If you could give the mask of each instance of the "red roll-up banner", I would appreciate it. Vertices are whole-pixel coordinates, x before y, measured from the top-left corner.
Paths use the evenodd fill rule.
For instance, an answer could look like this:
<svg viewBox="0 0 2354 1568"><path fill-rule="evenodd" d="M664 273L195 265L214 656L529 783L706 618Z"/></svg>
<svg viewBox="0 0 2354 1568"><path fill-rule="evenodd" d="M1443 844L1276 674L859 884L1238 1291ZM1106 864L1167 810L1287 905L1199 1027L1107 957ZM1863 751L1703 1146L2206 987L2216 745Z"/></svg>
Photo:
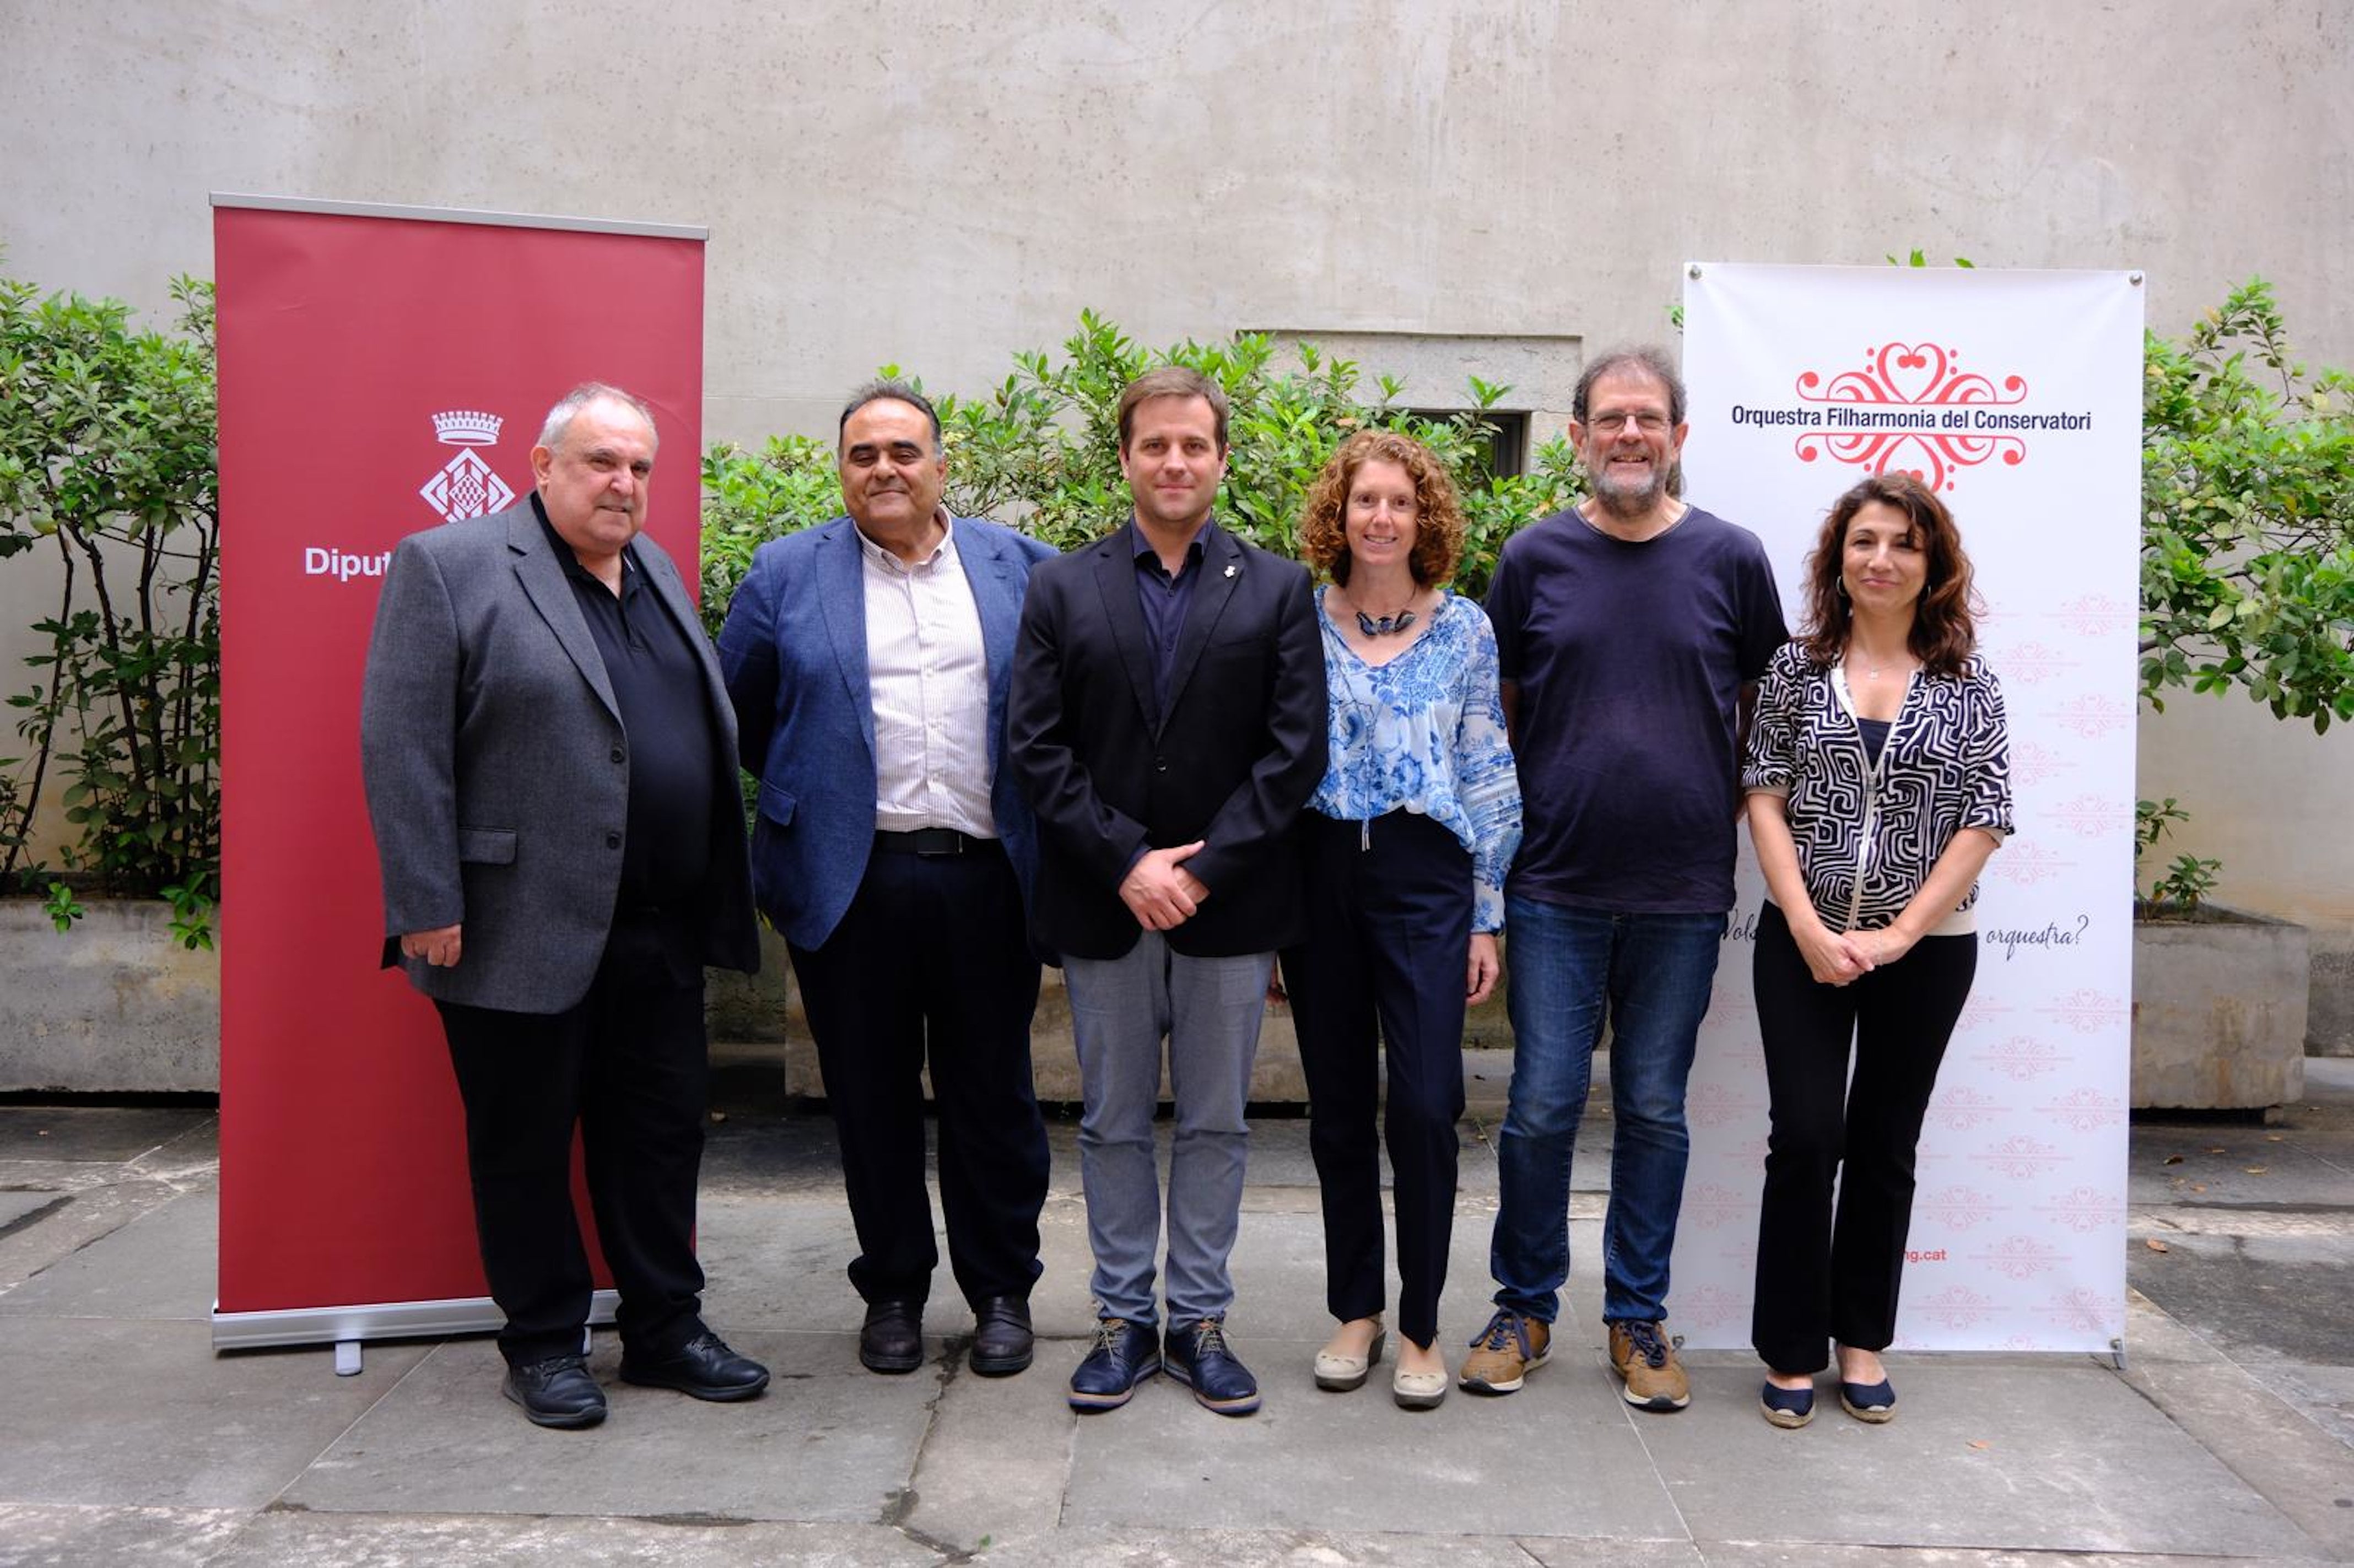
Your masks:
<svg viewBox="0 0 2354 1568"><path fill-rule="evenodd" d="M377 969L384 930L378 872L360 783L357 723L366 649L388 553L408 533L497 510L531 491L530 451L548 407L582 380L618 384L654 408L661 442L647 527L695 582L705 230L216 195L224 707L220 1212L216 1348L495 1329L476 1247L459 1100L435 1012L398 971Z"/></svg>

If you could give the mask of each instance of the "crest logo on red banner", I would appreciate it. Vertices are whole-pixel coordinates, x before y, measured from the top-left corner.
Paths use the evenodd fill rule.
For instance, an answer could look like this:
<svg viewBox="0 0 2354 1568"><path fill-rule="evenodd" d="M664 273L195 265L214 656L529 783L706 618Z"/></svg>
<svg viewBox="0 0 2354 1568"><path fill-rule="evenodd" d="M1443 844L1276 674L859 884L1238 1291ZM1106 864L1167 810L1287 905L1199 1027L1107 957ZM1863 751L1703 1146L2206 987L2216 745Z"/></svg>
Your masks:
<svg viewBox="0 0 2354 1568"><path fill-rule="evenodd" d="M418 493L444 520L451 522L490 514L512 503L515 495L473 448L496 445L504 421L503 417L487 412L461 409L446 411L430 416L440 442L460 448L459 453L434 474Z"/></svg>

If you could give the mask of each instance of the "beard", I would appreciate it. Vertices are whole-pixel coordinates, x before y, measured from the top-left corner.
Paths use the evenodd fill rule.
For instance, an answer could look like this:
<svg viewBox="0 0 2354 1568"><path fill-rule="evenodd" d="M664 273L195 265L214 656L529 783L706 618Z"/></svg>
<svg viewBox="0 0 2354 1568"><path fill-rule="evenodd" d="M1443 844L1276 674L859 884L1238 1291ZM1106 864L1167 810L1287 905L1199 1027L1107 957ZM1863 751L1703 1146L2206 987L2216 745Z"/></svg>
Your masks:
<svg viewBox="0 0 2354 1568"><path fill-rule="evenodd" d="M1680 493L1681 487L1680 464L1672 460L1665 464L1652 463L1644 480L1634 483L1612 480L1606 461L1595 475L1591 488L1596 503L1615 516L1627 519L1640 518L1654 509L1663 498Z"/></svg>

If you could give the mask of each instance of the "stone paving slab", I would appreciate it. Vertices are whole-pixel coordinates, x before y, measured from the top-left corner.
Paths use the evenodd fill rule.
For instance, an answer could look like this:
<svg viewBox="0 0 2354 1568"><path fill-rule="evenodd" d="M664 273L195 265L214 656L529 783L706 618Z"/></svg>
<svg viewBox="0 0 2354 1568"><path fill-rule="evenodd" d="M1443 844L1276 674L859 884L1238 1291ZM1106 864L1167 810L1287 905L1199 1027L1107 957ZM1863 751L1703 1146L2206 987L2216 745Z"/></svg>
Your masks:
<svg viewBox="0 0 2354 1568"><path fill-rule="evenodd" d="M2035 1552L2130 1552L2185 1554L2307 1555L2314 1543L2293 1523L2107 1370L2083 1359L2055 1358L2045 1367L1988 1365L1978 1358L1890 1357L1890 1372L1901 1393L1898 1418L1876 1428L1846 1417L1827 1378L1819 1389L1814 1424L1793 1433L1773 1427L1754 1413L1759 1380L1754 1370L1694 1366L1694 1408L1676 1416L1639 1420L1647 1450L1696 1540L1744 1539Z"/></svg>
<svg viewBox="0 0 2354 1568"><path fill-rule="evenodd" d="M58 1206L67 1195L45 1188L27 1191L0 1190L0 1234L26 1224L29 1217Z"/></svg>
<svg viewBox="0 0 2354 1568"><path fill-rule="evenodd" d="M83 1505L0 1503L0 1568L55 1568L69 1564L108 1565L136 1563L143 1568L196 1568L217 1562L254 1516L244 1509L201 1510Z"/></svg>
<svg viewBox="0 0 2354 1568"><path fill-rule="evenodd" d="M1686 1534L1606 1372L1571 1361L1539 1397L1535 1379L1522 1394L1486 1401L1458 1393L1435 1412L1400 1412L1377 1383L1348 1395L1321 1394L1310 1386L1268 1400L1257 1416L1223 1418L1197 1405L1186 1387L1163 1375L1146 1383L1126 1408L1078 1419L1065 1520L1072 1525L1223 1529L1250 1525L1278 1531L1354 1531L1677 1539Z"/></svg>
<svg viewBox="0 0 2354 1568"><path fill-rule="evenodd" d="M50 1202L17 1229L0 1235L0 1308L28 1281L152 1211L186 1195L187 1188L174 1182L133 1178L110 1181L69 1181L37 1188ZM207 1262L205 1278L209 1284L212 1265Z"/></svg>
<svg viewBox="0 0 2354 1568"><path fill-rule="evenodd" d="M216 1293L218 1206L216 1190L181 1195L160 1203L95 1241L67 1255L0 1298L0 1316L97 1317L119 1319L175 1319L209 1322Z"/></svg>
<svg viewBox="0 0 2354 1568"><path fill-rule="evenodd" d="M2191 1562L2198 1568L2288 1568L2333 1561L2326 1558L2230 1555L2187 1560L2179 1556L2137 1553L2031 1552L1933 1548L1851 1547L1811 1542L1795 1543L1703 1542L1698 1549L1708 1568L2189 1568ZM1554 1563L1541 1543L1531 1543L1532 1552L1542 1563Z"/></svg>
<svg viewBox="0 0 2354 1568"><path fill-rule="evenodd" d="M20 1317L0 1321L0 1365L6 1365L5 1421L0 1421L0 1502L253 1510L266 1505L426 1354L425 1345L373 1346L362 1375L337 1379L321 1353L275 1351L215 1356L207 1325L195 1322Z"/></svg>
<svg viewBox="0 0 2354 1568"><path fill-rule="evenodd" d="M992 1548L976 1560L996 1568L1193 1568L1203 1563L1225 1568L1531 1568L1533 1563L1556 1568L1702 1568L1704 1558L1686 1541L1532 1540L1431 1532L1403 1534L1356 1530L1327 1531L1073 1527L1047 1540L1014 1542Z"/></svg>
<svg viewBox="0 0 2354 1568"><path fill-rule="evenodd" d="M2231 1216L2201 1211L2185 1217L2201 1224L2215 1223L2231 1227L2224 1231L2188 1230L2179 1224L2135 1226L2139 1240L2128 1249L2127 1276L2132 1287L2232 1356L2247 1361L2292 1361L2354 1368L2354 1299L2349 1299L2349 1282L2354 1279L2354 1231L2338 1223L2325 1229L2276 1215ZM2154 1236L2168 1249L2159 1254L2145 1244Z"/></svg>
<svg viewBox="0 0 2354 1568"><path fill-rule="evenodd" d="M856 1367L852 1343L834 1335L733 1333L730 1343L769 1366L775 1380L764 1398L728 1405L619 1383L617 1339L599 1333L589 1362L611 1402L608 1422L583 1432L543 1432L522 1425L517 1409L498 1394L503 1366L487 1339L440 1344L287 1489L285 1501L316 1511L621 1516L851 1523L881 1521L902 1503L942 1382L936 1372L880 1379Z"/></svg>
<svg viewBox="0 0 2354 1568"><path fill-rule="evenodd" d="M203 1559L204 1568L448 1568L462 1564L494 1563L509 1568L606 1568L610 1565L659 1563L663 1568L740 1568L787 1563L801 1568L928 1568L941 1563L941 1553L888 1526L811 1523L717 1523L696 1520L478 1517L326 1514L281 1510L264 1514L216 1555Z"/></svg>
<svg viewBox="0 0 2354 1568"><path fill-rule="evenodd" d="M2221 1209L2342 1206L2347 1197L2348 1171L2341 1161L2293 1140L2286 1134L2255 1128L2166 1125L2137 1128L2128 1170L2128 1201L2135 1203L2161 1202Z"/></svg>

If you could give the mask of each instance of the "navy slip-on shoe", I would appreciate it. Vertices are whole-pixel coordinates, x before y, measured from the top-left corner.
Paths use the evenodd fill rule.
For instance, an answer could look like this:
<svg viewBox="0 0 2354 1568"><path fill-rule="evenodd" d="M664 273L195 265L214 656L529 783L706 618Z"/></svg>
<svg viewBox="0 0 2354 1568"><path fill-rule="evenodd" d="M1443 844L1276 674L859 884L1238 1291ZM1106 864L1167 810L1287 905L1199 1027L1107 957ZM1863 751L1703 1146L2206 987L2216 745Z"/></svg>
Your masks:
<svg viewBox="0 0 2354 1568"><path fill-rule="evenodd" d="M1812 1418L1815 1394L1812 1387L1794 1390L1781 1388L1769 1381L1761 1385L1761 1405L1764 1417L1772 1425L1787 1430L1805 1426Z"/></svg>
<svg viewBox="0 0 2354 1568"><path fill-rule="evenodd" d="M1845 1382L1840 1383L1840 1403L1846 1413L1857 1419L1871 1424L1882 1424L1893 1420L1896 1400L1891 1382L1884 1377L1879 1383L1869 1385Z"/></svg>

